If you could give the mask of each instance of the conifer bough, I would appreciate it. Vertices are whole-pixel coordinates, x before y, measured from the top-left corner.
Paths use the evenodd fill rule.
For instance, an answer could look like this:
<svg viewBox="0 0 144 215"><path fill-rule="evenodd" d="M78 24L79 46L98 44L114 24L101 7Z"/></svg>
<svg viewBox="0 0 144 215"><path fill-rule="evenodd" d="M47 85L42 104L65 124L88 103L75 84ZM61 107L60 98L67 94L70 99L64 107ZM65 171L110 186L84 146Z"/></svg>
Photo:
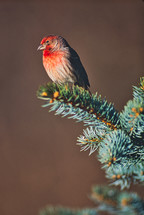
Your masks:
<svg viewBox="0 0 144 215"><path fill-rule="evenodd" d="M50 111L55 111L56 115L66 116L69 118L75 119L78 123L82 121L87 128L83 130L83 134L78 139L78 145L80 145L82 150L89 150L91 154L97 150L98 158L106 172L106 177L111 181L113 185L119 185L122 189L129 188L131 184L142 183L144 182L144 76L140 80L140 86L133 86L133 99L128 102L121 113L117 112L112 104L108 102L96 93L91 95L88 91L78 86L69 87L67 84L63 85L58 85L54 83L49 83L45 86L40 87L37 93L37 97L40 99L45 100L43 107L50 107ZM86 214L96 214L98 213L94 210L84 213ZM143 200L137 200L141 202L141 209L143 206ZM78 211L74 214L83 214ZM139 212L136 213L130 213L133 214L143 214ZM58 214L57 212L55 213L48 213L51 214ZM73 214L71 213L61 213L64 214ZM144 207L142 210L144 215ZM112 210L111 206L109 210Z"/></svg>

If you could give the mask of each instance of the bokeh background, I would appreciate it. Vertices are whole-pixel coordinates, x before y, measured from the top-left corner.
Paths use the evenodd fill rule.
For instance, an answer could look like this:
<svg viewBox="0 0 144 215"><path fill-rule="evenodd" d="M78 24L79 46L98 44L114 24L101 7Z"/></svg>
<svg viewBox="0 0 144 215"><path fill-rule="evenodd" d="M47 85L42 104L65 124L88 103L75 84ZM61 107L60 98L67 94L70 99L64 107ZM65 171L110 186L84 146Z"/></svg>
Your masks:
<svg viewBox="0 0 144 215"><path fill-rule="evenodd" d="M91 85L91 92L97 91L104 97L115 104L115 106L120 112L128 100L132 98L132 85L138 85L140 76L144 76L144 2L140 0L127 0L123 1L115 0L80 0L12 1L0 1L0 4L0 75L0 189L0 214L5 215L31 215L38 214L39 210L48 204L75 207L90 207L94 204L89 200L88 195L93 184L107 183L104 172L101 167L94 154L89 157L87 152L80 152L79 146L76 146L77 138L82 132L83 128L83 124L72 121L74 120L62 119L52 113L48 113L48 109L41 108L42 102L36 98L36 92L39 86L50 81L43 68L41 52L37 52L37 48L43 36L51 34L57 34L62 35L79 54L88 74ZM142 196L143 192L142 187L134 186L131 190L136 191Z"/></svg>

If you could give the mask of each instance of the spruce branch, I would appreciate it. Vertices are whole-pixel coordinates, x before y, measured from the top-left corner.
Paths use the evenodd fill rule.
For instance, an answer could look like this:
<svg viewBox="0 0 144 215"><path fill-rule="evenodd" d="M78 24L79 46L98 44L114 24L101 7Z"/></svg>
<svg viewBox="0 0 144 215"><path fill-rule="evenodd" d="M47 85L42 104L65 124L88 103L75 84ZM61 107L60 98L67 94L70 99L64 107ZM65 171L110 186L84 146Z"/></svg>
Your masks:
<svg viewBox="0 0 144 215"><path fill-rule="evenodd" d="M124 163L123 161L123 165L119 164L118 165L114 165L108 166L110 167L106 169L106 177L111 180L111 185L119 186L122 188L120 189L129 188L132 183L135 184L143 184L144 180L144 161L143 163L131 164L127 162L127 159Z"/></svg>
<svg viewBox="0 0 144 215"><path fill-rule="evenodd" d="M90 125L94 125L98 123L101 123L107 126L108 128L115 129L120 126L119 115L117 111L114 108L112 104L107 102L107 101L96 94L90 95L88 91L83 89L83 88L77 86L73 86L71 89L68 85L57 85L53 83L48 83L45 87L43 86L40 87L37 93L38 98L42 99L47 101L47 102L44 106L44 107L48 106L52 106L51 110L56 112L58 114L65 116L72 115L68 118L72 118L77 120L78 121L84 121L84 123Z"/></svg>
<svg viewBox="0 0 144 215"><path fill-rule="evenodd" d="M144 99L140 98L134 98L134 99L129 101L125 107L123 112L120 114L120 118L122 127L128 134L133 136L134 137L141 138L144 133Z"/></svg>
<svg viewBox="0 0 144 215"><path fill-rule="evenodd" d="M141 163L136 164L133 173L134 171L133 178L133 179L135 183L140 183L138 182L143 183L144 181L144 162L139 162Z"/></svg>
<svg viewBox="0 0 144 215"><path fill-rule="evenodd" d="M96 150L97 150L106 134L107 129L103 129L105 128L100 126L102 125L99 124L94 127L95 126L91 126L83 130L83 135L81 135L78 139L78 143L76 144L81 146L81 151L85 151L89 149L90 151L89 155L90 155Z"/></svg>
<svg viewBox="0 0 144 215"><path fill-rule="evenodd" d="M104 168L105 167L110 166L114 164L124 163L127 158L128 160L131 156L132 151L133 149L133 145L129 136L125 134L125 132L119 129L120 130L113 131L106 135L101 144L99 150L99 158L100 162L105 164Z"/></svg>
<svg viewBox="0 0 144 215"><path fill-rule="evenodd" d="M37 93L38 98L47 101L43 107L51 106L51 110L65 117L76 119L78 122L83 121L88 127L83 130L83 135L79 136L77 144L81 146L81 151L91 150L89 154L91 154L98 149L98 157L106 172L106 177L112 180L114 185L120 185L121 189L128 188L133 183L143 182L144 180L143 174L144 170L144 149L143 145L144 137L144 78L141 78L139 87L134 87L134 93L133 91L134 98L128 102L123 111L119 114L114 108L112 104L107 102L107 101L96 94L90 95L88 91L78 86L69 87L68 85L57 85L53 83L49 83L45 86L41 86Z"/></svg>
<svg viewBox="0 0 144 215"><path fill-rule="evenodd" d="M144 77L141 77L140 80L140 86L139 87L135 86L133 88L133 95L134 99L140 99L144 100Z"/></svg>
<svg viewBox="0 0 144 215"><path fill-rule="evenodd" d="M79 122L82 121L88 127L83 130L83 134L78 138L78 142L77 144L81 146L81 151L91 150L89 154L91 154L97 150L98 152L98 158L106 172L106 177L110 180L112 185L120 186L122 189L129 188L131 184L144 183L144 77L140 79L140 87L133 87L133 99L129 101L122 112L118 113L114 108L112 104L107 102L107 101L96 94L89 95L89 92L78 86L69 87L68 85L57 85L53 83L49 83L45 86L41 86L37 93L38 98L47 101L43 107L51 107L50 111L55 111L57 115L67 116L69 118L75 119ZM120 192L116 189L103 186L95 186L92 190L91 199L99 205L92 209L87 208L85 209L70 209L66 208L49 206L41 211L40 215L100 215L104 210L110 214L119 215L144 215L144 201L136 193Z"/></svg>
<svg viewBox="0 0 144 215"><path fill-rule="evenodd" d="M97 186L92 186L92 191L90 197L91 200L96 204L94 208L76 209L72 209L60 207L48 206L45 208L41 210L40 215L101 215L101 212L107 212L107 214L114 215L143 215L144 213L144 200L139 197L136 193L130 192L119 192L119 190L107 186L101 185Z"/></svg>
<svg viewBox="0 0 144 215"><path fill-rule="evenodd" d="M111 167L107 168L106 173L106 177L111 180L111 185L119 186L118 185L122 188L120 189L129 188L132 182L136 183L137 182L133 180L133 178L134 166L131 166L126 163L123 163L123 165L117 165L109 166Z"/></svg>
<svg viewBox="0 0 144 215"><path fill-rule="evenodd" d="M40 215L98 215L98 213L96 209L72 209L60 207L47 206L45 209L41 210Z"/></svg>
<svg viewBox="0 0 144 215"><path fill-rule="evenodd" d="M119 192L119 190L117 189L111 188L107 186L101 185L103 186L93 186L92 191L91 198L96 204L100 204L100 206L96 208L99 212L102 211L106 211L111 214L120 215L143 215L144 213L144 200L139 197L136 193L130 192Z"/></svg>
<svg viewBox="0 0 144 215"><path fill-rule="evenodd" d="M144 77L143 77L141 78L140 79L140 85L139 87L135 86L133 88L133 100L128 101L127 105L124 107L124 111L120 114L120 120L122 128L131 136L135 137L133 138L140 138L140 140L137 139L136 140L135 142L138 142L142 140L144 136Z"/></svg>

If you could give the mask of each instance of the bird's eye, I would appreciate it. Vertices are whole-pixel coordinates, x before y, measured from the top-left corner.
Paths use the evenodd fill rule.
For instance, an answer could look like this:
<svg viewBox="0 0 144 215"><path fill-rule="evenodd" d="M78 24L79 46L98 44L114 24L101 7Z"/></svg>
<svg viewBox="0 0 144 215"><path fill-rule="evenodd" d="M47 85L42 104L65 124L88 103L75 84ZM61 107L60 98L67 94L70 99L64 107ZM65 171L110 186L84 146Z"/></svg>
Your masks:
<svg viewBox="0 0 144 215"><path fill-rule="evenodd" d="M46 43L48 44L49 42L47 39Z"/></svg>

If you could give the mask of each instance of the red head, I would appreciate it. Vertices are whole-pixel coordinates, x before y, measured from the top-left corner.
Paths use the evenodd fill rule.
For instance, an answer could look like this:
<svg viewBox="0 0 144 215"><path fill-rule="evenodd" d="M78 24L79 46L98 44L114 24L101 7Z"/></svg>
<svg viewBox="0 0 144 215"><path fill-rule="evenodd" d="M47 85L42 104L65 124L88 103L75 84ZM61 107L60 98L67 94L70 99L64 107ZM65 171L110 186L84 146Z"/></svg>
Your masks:
<svg viewBox="0 0 144 215"><path fill-rule="evenodd" d="M58 50L67 46L68 46L68 44L64 38L60 36L54 35L50 35L48 36L43 38L38 48L38 50L45 50L53 52L54 51Z"/></svg>

